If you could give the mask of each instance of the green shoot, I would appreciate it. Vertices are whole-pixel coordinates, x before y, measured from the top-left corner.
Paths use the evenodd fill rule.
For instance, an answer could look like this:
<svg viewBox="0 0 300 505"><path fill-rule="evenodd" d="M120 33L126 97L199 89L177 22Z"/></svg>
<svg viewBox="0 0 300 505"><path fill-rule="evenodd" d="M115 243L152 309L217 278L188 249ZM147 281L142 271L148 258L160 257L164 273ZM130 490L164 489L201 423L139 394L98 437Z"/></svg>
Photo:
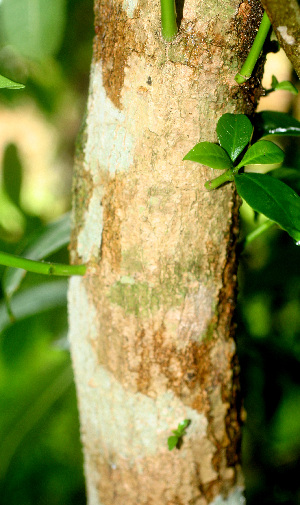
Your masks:
<svg viewBox="0 0 300 505"><path fill-rule="evenodd" d="M179 450L183 442L183 436L186 435L186 428L191 424L191 420L187 419L185 419L185 420L179 423L177 428L176 430L172 430L173 435L169 437L168 438L168 447L170 451L174 449L175 447Z"/></svg>
<svg viewBox="0 0 300 505"><path fill-rule="evenodd" d="M23 269L30 272L47 275L63 276L80 275L85 275L87 267L84 264L80 265L74 265L62 264L47 262L30 260L22 257L10 254L0 251L0 264L5 266Z"/></svg>
<svg viewBox="0 0 300 505"><path fill-rule="evenodd" d="M283 90L288 91L297 96L298 92L298 91L296 87L289 81L284 81L278 82L277 78L273 75L272 78L271 88L266 90L265 91L265 95L267 95L277 90Z"/></svg>
<svg viewBox="0 0 300 505"><path fill-rule="evenodd" d="M162 35L164 39L168 42L175 38L178 30L176 20L176 8L174 0L161 0L161 21Z"/></svg>
<svg viewBox="0 0 300 505"><path fill-rule="evenodd" d="M239 73L236 74L235 79L238 84L242 84L246 82L251 76L256 63L259 57L266 38L270 29L271 25L270 21L265 11L264 12L260 26L248 56Z"/></svg>
<svg viewBox="0 0 300 505"><path fill-rule="evenodd" d="M251 243L257 238L262 235L269 229L275 226L276 223L270 220L267 220L260 225L247 235L245 237L240 243L240 248L242 252L250 243Z"/></svg>

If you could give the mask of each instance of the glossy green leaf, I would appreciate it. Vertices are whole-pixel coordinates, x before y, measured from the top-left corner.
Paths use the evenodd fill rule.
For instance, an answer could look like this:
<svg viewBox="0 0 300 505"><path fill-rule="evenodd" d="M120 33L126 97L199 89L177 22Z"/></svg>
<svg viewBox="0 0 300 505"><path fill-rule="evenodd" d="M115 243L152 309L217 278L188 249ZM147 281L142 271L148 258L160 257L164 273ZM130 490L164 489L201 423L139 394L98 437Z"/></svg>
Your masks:
<svg viewBox="0 0 300 505"><path fill-rule="evenodd" d="M270 164L281 163L284 158L284 153L277 145L272 142L264 140L261 140L250 147L246 152L240 163L237 165L237 169L247 165L266 164Z"/></svg>
<svg viewBox="0 0 300 505"><path fill-rule="evenodd" d="M15 295L11 302L11 309L17 321L41 312L65 305L67 300L67 289L68 283L66 279L44 283L25 290L20 292ZM3 301L0 305L0 333L8 326L12 324L7 311L6 305Z"/></svg>
<svg viewBox="0 0 300 505"><path fill-rule="evenodd" d="M290 115L285 113L274 111L262 111L262 112L255 114L253 121L255 137L257 139L269 135L292 136L300 136L300 122L294 118Z"/></svg>
<svg viewBox="0 0 300 505"><path fill-rule="evenodd" d="M288 91L295 95L299 94L298 93L298 91L296 87L289 81L284 81L278 82L277 78L273 75L272 78L272 89L277 90L283 90Z"/></svg>
<svg viewBox="0 0 300 505"><path fill-rule="evenodd" d="M53 254L69 243L70 239L70 214L68 213L57 220L47 225L36 232L24 251L23 250L21 256L28 258L26 259L39 260L45 258L50 255ZM26 270L11 268L7 268L3 278L3 288L8 298L12 296L19 287L26 274Z"/></svg>
<svg viewBox="0 0 300 505"><path fill-rule="evenodd" d="M253 131L253 127L246 115L240 114L232 114L228 113L223 115L222 115L218 122L216 130L220 144L226 151L230 157L232 161L235 161L239 154L240 154L250 141Z"/></svg>
<svg viewBox="0 0 300 505"><path fill-rule="evenodd" d="M169 450L173 450L176 446L178 442L178 437L176 436L171 436L169 437L168 438L168 446Z"/></svg>
<svg viewBox="0 0 300 505"><path fill-rule="evenodd" d="M12 46L23 55L32 59L41 60L56 53L60 46L63 35L66 16L65 8L66 0L2 0L1 7L1 29L5 43Z"/></svg>
<svg viewBox="0 0 300 505"><path fill-rule="evenodd" d="M229 157L224 149L218 145L208 142L202 142L195 145L193 149L187 153L187 155L182 159L197 162L210 167L214 169L227 169L232 167L232 163Z"/></svg>
<svg viewBox="0 0 300 505"><path fill-rule="evenodd" d="M300 241L300 197L288 186L281 181L265 174L250 173L245 173L234 177L238 193L255 211L265 215L268 218L276 223L290 234L296 241Z"/></svg>
<svg viewBox="0 0 300 505"><path fill-rule="evenodd" d="M0 75L0 88L19 89L21 89L25 87L24 84L18 83L9 79L2 75Z"/></svg>

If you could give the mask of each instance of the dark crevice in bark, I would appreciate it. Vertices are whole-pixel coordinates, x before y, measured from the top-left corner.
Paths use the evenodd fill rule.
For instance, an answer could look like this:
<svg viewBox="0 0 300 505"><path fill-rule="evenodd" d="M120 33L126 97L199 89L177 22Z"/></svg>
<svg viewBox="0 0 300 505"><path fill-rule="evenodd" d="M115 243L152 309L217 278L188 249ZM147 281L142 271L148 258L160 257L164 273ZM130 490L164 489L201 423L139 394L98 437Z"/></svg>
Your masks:
<svg viewBox="0 0 300 505"><path fill-rule="evenodd" d="M176 10L177 16L177 20L178 30L180 27L183 16L184 0L175 0Z"/></svg>

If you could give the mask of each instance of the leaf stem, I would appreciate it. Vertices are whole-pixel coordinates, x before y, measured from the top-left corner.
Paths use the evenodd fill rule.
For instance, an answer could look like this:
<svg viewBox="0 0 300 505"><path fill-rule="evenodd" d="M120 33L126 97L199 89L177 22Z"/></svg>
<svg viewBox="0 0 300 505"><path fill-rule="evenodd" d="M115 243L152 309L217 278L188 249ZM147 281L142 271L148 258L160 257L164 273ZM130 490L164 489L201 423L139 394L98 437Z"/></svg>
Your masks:
<svg viewBox="0 0 300 505"><path fill-rule="evenodd" d="M270 228L276 225L276 223L275 222L271 220L267 220L247 235L241 243L241 248L242 250L258 237L263 234Z"/></svg>
<svg viewBox="0 0 300 505"><path fill-rule="evenodd" d="M174 0L161 0L161 20L162 34L163 38L167 41L171 41L177 34L178 30L176 20L176 8Z"/></svg>
<svg viewBox="0 0 300 505"><path fill-rule="evenodd" d="M258 59L264 43L270 29L271 25L270 21L265 11L264 12L261 23L254 41L247 58L240 71L235 77L235 81L239 84L243 84L250 78L253 71L255 65Z"/></svg>
<svg viewBox="0 0 300 505"><path fill-rule="evenodd" d="M233 172L230 170L228 170L216 178L206 182L205 184L205 188L209 190L212 190L217 188L223 184L229 181L233 181L234 179Z"/></svg>
<svg viewBox="0 0 300 505"><path fill-rule="evenodd" d="M65 276L78 275L84 275L88 266L84 265L73 265L53 263L40 261L36 261L24 258L14 255L0 251L0 264L10 267L16 268L20 268L30 272L47 275Z"/></svg>

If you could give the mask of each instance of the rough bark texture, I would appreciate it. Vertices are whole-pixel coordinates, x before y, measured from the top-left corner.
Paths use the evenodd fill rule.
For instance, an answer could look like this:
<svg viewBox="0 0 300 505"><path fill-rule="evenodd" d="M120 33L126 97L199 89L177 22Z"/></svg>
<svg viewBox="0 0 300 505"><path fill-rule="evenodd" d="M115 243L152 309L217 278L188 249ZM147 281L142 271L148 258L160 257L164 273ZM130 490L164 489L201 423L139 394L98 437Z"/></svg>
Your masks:
<svg viewBox="0 0 300 505"><path fill-rule="evenodd" d="M262 0L262 3L267 13L280 44L286 53L299 77L300 79L300 9L298 0Z"/></svg>
<svg viewBox="0 0 300 505"><path fill-rule="evenodd" d="M203 188L205 180L212 177L212 170L181 159L197 141L215 141L216 120L225 112L252 112L257 92L255 79L238 89L234 77L254 36L262 13L258 1L216 0L185 0L179 35L173 43L167 45L160 36L159 1L95 0L95 41L87 119L84 127L82 151L78 152L74 188L74 229L71 249L73 261L90 262L89 274L84 278L72 278L69 293L70 337L79 404L89 505L169 505L243 503L239 456L240 434L240 412L237 365L232 320L235 299L236 277L235 245L237 233L238 203L231 184L210 193ZM167 438L183 419L191 419L181 450L168 451Z"/></svg>

